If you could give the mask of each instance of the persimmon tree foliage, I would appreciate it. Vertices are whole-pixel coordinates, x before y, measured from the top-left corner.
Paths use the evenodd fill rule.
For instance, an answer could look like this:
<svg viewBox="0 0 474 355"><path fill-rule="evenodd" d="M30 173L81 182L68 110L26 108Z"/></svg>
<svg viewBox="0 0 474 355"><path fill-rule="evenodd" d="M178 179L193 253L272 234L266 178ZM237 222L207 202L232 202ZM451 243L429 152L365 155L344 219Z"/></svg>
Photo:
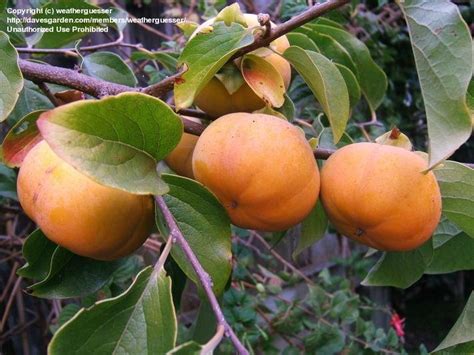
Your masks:
<svg viewBox="0 0 474 355"><path fill-rule="evenodd" d="M356 126L366 133L366 127L381 126L377 112L386 94L388 79L366 45L330 14L357 5L355 0L329 0L310 7L285 22L274 24L267 14L244 14L236 3L217 11L203 24L187 22L179 24L183 38L173 50L153 51L124 42L123 26L112 19L128 16L124 9L114 8L108 25L118 34L114 42L85 46L79 41L88 33L77 30L66 33L47 32L36 37L6 32L6 21L0 22L0 120L13 123L2 144L2 163L11 168L19 168L18 197L25 212L40 227L26 239L22 252L26 262L17 274L34 281L27 291L38 298L61 299L84 297L98 292L131 262L125 256L134 253L155 226L154 238L149 238L159 256L153 266L142 268L125 291L76 310L55 332L47 350L52 354L83 353L210 353L226 338L221 350L248 354L253 340L241 339L232 319L245 316L230 314L221 308L222 299L242 305L246 298L231 286L239 280L238 265L246 262L232 245L232 234L253 235L272 250L261 234L268 231L281 240L289 229L299 224L302 230L294 256L320 240L330 228L372 248L369 254L379 258L362 280L363 285L408 288L425 274L441 274L474 269L474 172L471 165L446 160L471 137L473 124L472 41L470 33L456 6L447 0L399 0L410 37L427 119L426 152L415 151L408 137L394 128L371 142L354 142L347 131L357 108L367 119ZM362 324L357 312L345 314L355 300L323 273L318 281L299 275L307 284L309 294L300 311L315 311L320 322L305 326L311 336L299 350L333 353L352 348L380 351L375 334L372 343L359 340ZM474 292L460 317L436 351L474 352ZM185 279L195 284L202 306L193 326L196 334L206 328L206 336L178 337L180 299ZM126 61L106 48L132 46L131 61L152 61L170 75L165 77L155 68L149 69L153 80L142 88ZM319 113L309 118L298 117L291 91L299 84ZM80 71L41 63L43 54L64 54L76 57ZM42 5L46 8L96 8L86 0L58 0ZM398 351L399 341L393 332L384 337L383 352ZM327 313L339 321L334 324L325 320ZM33 54L35 60L24 59L21 54ZM257 292L271 292L258 285ZM317 283L332 289L331 295Z"/></svg>

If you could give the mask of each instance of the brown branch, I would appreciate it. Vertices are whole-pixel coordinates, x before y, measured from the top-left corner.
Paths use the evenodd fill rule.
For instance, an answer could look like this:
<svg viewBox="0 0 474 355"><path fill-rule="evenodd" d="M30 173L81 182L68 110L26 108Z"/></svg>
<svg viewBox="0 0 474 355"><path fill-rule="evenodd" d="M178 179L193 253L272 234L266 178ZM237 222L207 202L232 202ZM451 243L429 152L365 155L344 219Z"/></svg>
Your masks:
<svg viewBox="0 0 474 355"><path fill-rule="evenodd" d="M44 82L62 85L78 90L90 95L98 98L109 95L117 95L117 94L129 91L137 91L138 89L123 85L108 82L82 74L74 70L48 65L41 64L21 59L19 59L18 63L25 79L31 80L36 83Z"/></svg>
<svg viewBox="0 0 474 355"><path fill-rule="evenodd" d="M57 98L56 98L47 85L43 82L35 82L35 83L41 90L50 101L56 107L60 106L61 104Z"/></svg>
<svg viewBox="0 0 474 355"><path fill-rule="evenodd" d="M276 39L314 19L325 14L330 11L348 4L351 0L329 0L329 1L317 4L302 13L283 23L271 29L270 34L262 33L256 35L253 43L239 50L232 58L233 59L237 58L245 54L253 51L261 47L267 46Z"/></svg>
<svg viewBox="0 0 474 355"><path fill-rule="evenodd" d="M145 88L141 89L141 92L156 97L162 97L166 94L173 89L175 83L180 81L182 76L186 72L187 68L183 68L175 74L166 78L155 84L149 86Z"/></svg>
<svg viewBox="0 0 474 355"><path fill-rule="evenodd" d="M239 354L248 354L248 352L242 344L226 320L218 301L212 289L212 280L208 273L204 269L178 226L163 197L161 196L156 196L155 200L165 219L169 229L169 234L168 238L175 241L178 244L191 265L198 278L201 285L207 297L216 318L217 324L225 328L225 335L230 338L230 340Z"/></svg>

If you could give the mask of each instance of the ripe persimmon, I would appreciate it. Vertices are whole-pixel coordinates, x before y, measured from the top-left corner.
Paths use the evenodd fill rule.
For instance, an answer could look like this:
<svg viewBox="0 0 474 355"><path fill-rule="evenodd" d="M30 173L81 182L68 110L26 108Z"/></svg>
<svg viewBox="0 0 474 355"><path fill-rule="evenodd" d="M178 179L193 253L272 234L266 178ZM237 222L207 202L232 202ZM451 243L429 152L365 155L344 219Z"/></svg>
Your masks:
<svg viewBox="0 0 474 355"><path fill-rule="evenodd" d="M302 221L310 212L316 203L318 197L320 181L318 169L310 146L301 130L283 119L274 116L263 114L234 113L223 116L209 125L198 140L193 154L193 169L195 178L209 188L226 208L232 222L239 227L270 231L284 230Z"/></svg>
<svg viewBox="0 0 474 355"><path fill-rule="evenodd" d="M263 108L266 104L257 95L245 81L234 93L229 93L224 84L215 75L199 93L195 99L194 102L198 107L209 115L216 118L232 112L251 112ZM286 89L288 89L291 79L291 66L281 55L290 45L286 36L282 36L274 40L270 45L271 49L261 49L252 53L259 55L272 65L282 77ZM244 14L245 21L249 27L254 27L259 26L257 15L253 14ZM213 24L215 19L210 19L198 27L194 33L198 33L201 29ZM239 65L241 60L236 60L235 65Z"/></svg>
<svg viewBox="0 0 474 355"><path fill-rule="evenodd" d="M324 164L321 174L321 200L331 222L340 233L356 241L377 249L388 251L407 251L418 247L429 239L439 222L441 213L441 194L433 172L425 172L427 165L424 159L412 152L403 148L373 143L358 143L346 146L336 151Z"/></svg>
<svg viewBox="0 0 474 355"><path fill-rule="evenodd" d="M151 196L137 195L99 184L75 169L57 156L45 141L41 141L27 154L20 168L17 185L19 200L25 212L41 229L50 240L79 255L101 260L112 260L128 255L144 243L149 234L153 224L153 202Z"/></svg>
<svg viewBox="0 0 474 355"><path fill-rule="evenodd" d="M194 149L199 137L188 133L183 133L180 141L171 153L165 158L165 162L167 163L170 168L180 175L185 176L190 178L194 178L192 167L192 158Z"/></svg>

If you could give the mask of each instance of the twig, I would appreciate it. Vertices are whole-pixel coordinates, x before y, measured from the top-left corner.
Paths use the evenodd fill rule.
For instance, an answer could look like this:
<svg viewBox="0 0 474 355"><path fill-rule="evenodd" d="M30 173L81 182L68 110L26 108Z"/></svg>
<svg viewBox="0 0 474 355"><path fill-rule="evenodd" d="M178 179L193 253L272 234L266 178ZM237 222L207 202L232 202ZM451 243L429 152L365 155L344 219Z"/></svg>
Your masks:
<svg viewBox="0 0 474 355"><path fill-rule="evenodd" d="M3 316L0 322L0 333L2 333L5 325L7 321L13 302L13 301L20 286L22 279L21 277L18 277L15 283L9 298L5 307Z"/></svg>
<svg viewBox="0 0 474 355"><path fill-rule="evenodd" d="M1 295L0 296L0 303L2 303L6 297L10 288L11 285L15 279L16 275L16 271L19 265L19 263L17 262L15 262L11 270L10 275L4 288Z"/></svg>
<svg viewBox="0 0 474 355"><path fill-rule="evenodd" d="M298 275L310 285L314 285L314 281L309 278L302 272L297 268L286 260L270 246L260 234L254 231L250 232L256 237L273 256L285 266L291 270L296 274Z"/></svg>
<svg viewBox="0 0 474 355"><path fill-rule="evenodd" d="M9 213L21 213L21 210L19 208L15 207L8 206L2 205L0 205L0 211L3 211Z"/></svg>
<svg viewBox="0 0 474 355"><path fill-rule="evenodd" d="M167 93L172 90L175 83L180 81L182 76L186 72L187 68L183 68L175 74L166 78L155 84L148 86L140 91L144 93L156 97L163 97Z"/></svg>
<svg viewBox="0 0 474 355"><path fill-rule="evenodd" d="M50 90L48 86L43 82L35 82L35 83L47 97L56 108L62 104L59 101Z"/></svg>
<svg viewBox="0 0 474 355"><path fill-rule="evenodd" d="M263 35L263 37L269 37L271 34L272 28L271 30L271 25L270 16L267 14L259 13L257 18L260 25L265 27L265 32Z"/></svg>
<svg viewBox="0 0 474 355"><path fill-rule="evenodd" d="M218 346L222 339L224 335L225 331L225 329L223 325L218 325L215 335L203 346L200 353L204 355L211 354L213 353L214 349Z"/></svg>
<svg viewBox="0 0 474 355"><path fill-rule="evenodd" d="M154 270L155 272L159 272L163 267L170 252L172 247L173 242L173 238L169 237L168 236L168 240L167 240L164 248L160 255L160 256L156 264L155 265Z"/></svg>
<svg viewBox="0 0 474 355"><path fill-rule="evenodd" d="M249 354L236 335L226 320L211 286L212 281L208 273L203 268L178 226L174 218L162 196L156 196L155 199L158 206L163 214L170 231L170 238L175 240L182 250L191 264L199 280L210 303L218 324L223 326L225 330L225 335L229 337L235 348L239 354Z"/></svg>
<svg viewBox="0 0 474 355"><path fill-rule="evenodd" d="M286 22L272 28L270 35L266 36L264 33L257 34L253 43L248 46L244 47L238 51L236 53L232 58L233 59L237 58L261 47L268 46L273 41L291 31L316 18L332 10L343 6L349 3L351 0L330 0L324 3L317 4Z"/></svg>
<svg viewBox="0 0 474 355"><path fill-rule="evenodd" d="M47 82L66 86L83 92L98 98L108 95L116 95L120 93L131 91L137 91L138 89L123 85L108 82L85 75L73 70L54 66L41 64L21 59L18 62L24 78L37 83L42 82Z"/></svg>

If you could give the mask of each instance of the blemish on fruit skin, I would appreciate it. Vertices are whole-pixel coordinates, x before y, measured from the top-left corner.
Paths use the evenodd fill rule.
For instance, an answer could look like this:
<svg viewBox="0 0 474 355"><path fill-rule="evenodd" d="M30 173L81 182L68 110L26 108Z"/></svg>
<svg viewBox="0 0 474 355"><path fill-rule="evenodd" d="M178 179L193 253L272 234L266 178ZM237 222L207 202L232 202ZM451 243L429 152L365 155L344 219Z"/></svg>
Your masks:
<svg viewBox="0 0 474 355"><path fill-rule="evenodd" d="M235 209L238 205L237 201L233 200L232 199L230 206L231 208Z"/></svg>
<svg viewBox="0 0 474 355"><path fill-rule="evenodd" d="M356 231L355 236L358 237L362 237L365 233L365 231L363 229L359 228L357 228Z"/></svg>
<svg viewBox="0 0 474 355"><path fill-rule="evenodd" d="M45 174L50 174L58 167L56 166L52 166L45 170Z"/></svg>
<svg viewBox="0 0 474 355"><path fill-rule="evenodd" d="M39 196L38 192L35 192L32 199L33 204L35 204L37 201Z"/></svg>

